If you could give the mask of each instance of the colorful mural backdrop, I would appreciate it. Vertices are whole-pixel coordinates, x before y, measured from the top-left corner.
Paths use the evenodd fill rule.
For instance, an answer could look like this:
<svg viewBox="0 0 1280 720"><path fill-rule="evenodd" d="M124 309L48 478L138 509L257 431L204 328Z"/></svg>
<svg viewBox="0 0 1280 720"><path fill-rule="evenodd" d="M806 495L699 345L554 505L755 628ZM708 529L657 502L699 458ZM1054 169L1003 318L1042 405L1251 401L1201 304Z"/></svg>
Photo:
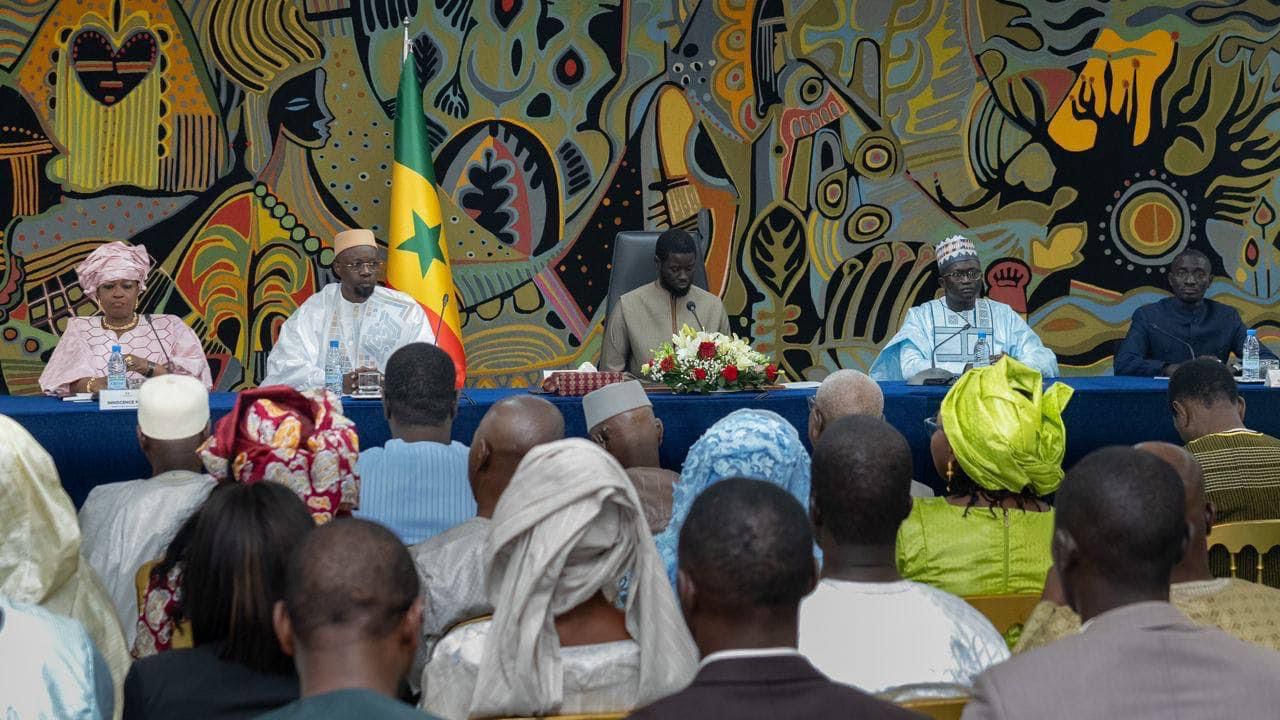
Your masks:
<svg viewBox="0 0 1280 720"><path fill-rule="evenodd" d="M694 225L700 208L710 215L709 279L743 333L796 376L816 378L837 367L866 367L909 307L937 293L930 242L959 231L979 241L990 294L1025 312L1069 372L1104 373L1133 309L1162 295L1168 259L1188 246L1208 252L1218 277L1210 295L1233 306L1270 341L1280 335L1274 304L1280 297L1280 8L1265 0L1139 2L1014 0L11 0L0 5L0 374L5 392L29 393L68 316L96 310L77 286L73 268L95 245L118 238L144 244L158 261L143 307L186 317L205 343L220 388L254 384L281 322L332 275L330 237L347 226L370 227L385 241L395 93L406 16L442 189L473 384L525 385L537 372L598 357L614 234L620 230Z"/></svg>

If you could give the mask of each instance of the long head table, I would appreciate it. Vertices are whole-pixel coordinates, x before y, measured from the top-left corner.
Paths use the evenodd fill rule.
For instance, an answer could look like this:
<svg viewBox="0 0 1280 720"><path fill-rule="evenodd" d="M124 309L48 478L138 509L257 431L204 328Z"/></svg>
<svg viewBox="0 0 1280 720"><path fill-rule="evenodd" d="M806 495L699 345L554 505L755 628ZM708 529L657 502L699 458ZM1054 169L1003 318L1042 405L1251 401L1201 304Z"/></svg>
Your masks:
<svg viewBox="0 0 1280 720"><path fill-rule="evenodd" d="M0 413L12 417L29 430L54 457L64 486L78 507L94 485L149 476L151 471L136 442L136 413L129 411L99 412L96 405L65 402L45 397L0 396ZM1067 465L1097 447L1151 440L1179 441L1170 421L1165 380L1117 377L1065 378L1076 392L1065 413L1068 434ZM746 392L699 396L651 394L655 411L666 427L661 460L666 467L678 470L690 445L715 421L736 408L753 407L774 410L796 426L803 437L807 435L808 401L814 390L785 389L762 394ZM902 383L883 383L886 419L905 434L913 450L917 478L939 490L942 486L929 456L929 440L923 420L937 412L946 387L909 387ZM527 390L468 390L460 400L452 436L468 443L483 414L498 399ZM1247 424L1252 428L1280 436L1280 391L1251 385L1240 386L1248 404ZM345 413L357 423L362 447L380 446L390 437L380 401L344 400ZM586 436L580 398L547 397L564 413L567 435ZM216 420L231 409L235 394L217 392L211 396L211 411Z"/></svg>

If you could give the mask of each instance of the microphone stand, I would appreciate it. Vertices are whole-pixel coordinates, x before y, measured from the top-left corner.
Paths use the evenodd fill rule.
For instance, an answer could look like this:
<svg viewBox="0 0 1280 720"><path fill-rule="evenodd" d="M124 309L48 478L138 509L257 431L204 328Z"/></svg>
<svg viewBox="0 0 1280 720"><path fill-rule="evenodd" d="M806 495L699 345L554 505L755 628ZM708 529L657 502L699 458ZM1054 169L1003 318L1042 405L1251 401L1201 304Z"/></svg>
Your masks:
<svg viewBox="0 0 1280 720"><path fill-rule="evenodd" d="M706 332L696 313L696 305L694 301L690 300L686 303L685 307L693 316L698 326L700 332Z"/></svg>
<svg viewBox="0 0 1280 720"><path fill-rule="evenodd" d="M1195 360L1196 358L1193 346L1188 342L1182 338L1168 331L1153 323L1148 326L1166 336L1175 340L1185 346L1188 350L1189 356L1189 360Z"/></svg>
<svg viewBox="0 0 1280 720"><path fill-rule="evenodd" d="M947 370L936 368L936 352L939 347L964 332L972 328L972 324L966 321L962 327L934 344L930 353L930 368L916 373L906 381L908 385L948 385L956 379L957 375Z"/></svg>

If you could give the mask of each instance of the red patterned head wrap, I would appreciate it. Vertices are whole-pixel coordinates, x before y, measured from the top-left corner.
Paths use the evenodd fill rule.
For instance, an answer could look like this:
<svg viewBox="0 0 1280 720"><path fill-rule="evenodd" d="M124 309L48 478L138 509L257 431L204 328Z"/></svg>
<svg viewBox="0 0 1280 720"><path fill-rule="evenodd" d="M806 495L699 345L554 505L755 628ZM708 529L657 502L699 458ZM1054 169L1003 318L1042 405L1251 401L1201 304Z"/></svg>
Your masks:
<svg viewBox="0 0 1280 720"><path fill-rule="evenodd" d="M336 395L323 392L301 392L285 386L269 386L240 392L231 412L219 420L212 435L198 451L207 471L217 479L246 483L269 481L281 483L293 490L304 501L317 523L323 523L340 513L345 514L358 507L359 479L356 468L359 455L358 437L354 423L342 414L340 401Z"/></svg>

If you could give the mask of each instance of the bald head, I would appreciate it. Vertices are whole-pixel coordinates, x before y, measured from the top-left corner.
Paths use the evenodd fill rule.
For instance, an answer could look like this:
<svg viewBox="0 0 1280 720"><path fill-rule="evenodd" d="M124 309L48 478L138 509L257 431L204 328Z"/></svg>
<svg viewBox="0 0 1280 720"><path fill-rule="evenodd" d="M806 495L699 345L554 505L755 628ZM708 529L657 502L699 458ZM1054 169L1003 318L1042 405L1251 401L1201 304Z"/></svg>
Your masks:
<svg viewBox="0 0 1280 720"><path fill-rule="evenodd" d="M483 417L473 437L469 458L469 477L480 517L490 517L499 497L506 488L518 464L533 447L562 439L564 435L564 419L559 410L547 400L530 395L517 395L502 399L494 404Z"/></svg>
<svg viewBox="0 0 1280 720"><path fill-rule="evenodd" d="M1167 442L1145 442L1133 446L1137 449L1158 457L1172 467L1183 483L1185 495L1185 514L1190 534L1186 551L1181 561L1173 570L1172 582L1180 582L1210 579L1211 575L1208 566L1208 536L1215 521L1215 512L1211 503L1206 500L1203 471L1195 456L1184 448Z"/></svg>
<svg viewBox="0 0 1280 720"><path fill-rule="evenodd" d="M815 444L825 428L838 419L849 416L882 417L884 407L884 397L879 385L867 375L855 369L841 369L830 374L822 382L816 393L813 410L810 415L809 434L811 443Z"/></svg>

